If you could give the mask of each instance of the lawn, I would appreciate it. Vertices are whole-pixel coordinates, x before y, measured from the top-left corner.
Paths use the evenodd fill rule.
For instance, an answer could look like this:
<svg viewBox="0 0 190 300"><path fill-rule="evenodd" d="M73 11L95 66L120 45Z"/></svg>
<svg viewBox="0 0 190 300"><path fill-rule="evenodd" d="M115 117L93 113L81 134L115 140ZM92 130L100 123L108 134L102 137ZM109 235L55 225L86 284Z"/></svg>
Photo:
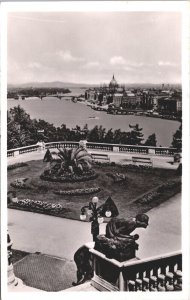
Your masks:
<svg viewBox="0 0 190 300"><path fill-rule="evenodd" d="M119 165L94 165L93 168L98 175L99 176L95 179L83 182L68 183L64 182L62 183L45 181L39 178L48 164L41 161L29 161L25 167L8 170L8 191L16 191L18 199L23 199L40 200L56 204L59 203L65 208L64 211L59 214L58 216L75 219L79 219L81 207L87 204L91 200L93 196L98 196L99 200L99 204L102 204L110 195L118 208L120 217L125 217L133 216L137 213L144 212L164 201L174 194L180 191L179 187L176 189L171 189L163 195L158 200L148 204L143 204L138 201L140 196L154 190L159 186L169 181L173 181L180 182L181 177L176 175L176 172L172 170L158 169L150 169L142 171L128 169ZM94 187L100 187L100 192L90 195L71 196L67 195L58 195L53 192L60 191L87 188L91 188ZM10 183L19 178L29 178L27 182L27 188L23 189L13 188ZM124 174L127 179L123 182L116 182L107 174L114 174L117 173ZM15 207L11 203L8 207Z"/></svg>

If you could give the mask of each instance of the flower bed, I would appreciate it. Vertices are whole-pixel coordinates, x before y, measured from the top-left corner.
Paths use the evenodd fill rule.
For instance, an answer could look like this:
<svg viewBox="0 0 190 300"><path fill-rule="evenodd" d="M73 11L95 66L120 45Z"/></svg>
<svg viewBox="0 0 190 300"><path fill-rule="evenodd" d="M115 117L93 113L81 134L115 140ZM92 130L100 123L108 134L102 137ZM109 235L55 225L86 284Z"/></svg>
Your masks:
<svg viewBox="0 0 190 300"><path fill-rule="evenodd" d="M45 211L54 211L58 213L58 212L62 212L63 208L64 209L61 204L54 204L43 201L39 201L27 199L23 199L21 200L17 199L14 203L15 206L19 207L28 208L39 209Z"/></svg>
<svg viewBox="0 0 190 300"><path fill-rule="evenodd" d="M73 174L69 174L60 176L50 175L43 174L39 177L43 180L55 182L78 182L92 180L97 178L99 176L95 172L91 170L91 171L86 172L81 175Z"/></svg>
<svg viewBox="0 0 190 300"><path fill-rule="evenodd" d="M105 174L109 177L111 177L113 179L114 183L120 183L126 181L126 176L124 174L120 173L109 173Z"/></svg>
<svg viewBox="0 0 190 300"><path fill-rule="evenodd" d="M128 171L132 171L136 172L136 171L140 172L144 172L148 171L149 172L153 172L153 170L152 166L148 165L141 165L127 164L123 165L118 163L112 162L104 162L96 161L92 163L95 165L101 166L103 167L110 166L114 167L115 166L119 166L125 170Z"/></svg>
<svg viewBox="0 0 190 300"><path fill-rule="evenodd" d="M57 191L56 191L53 193L60 195L69 195L73 196L84 195L96 193L100 191L101 189L99 187L95 187L93 188L79 189L69 190L61 191L63 190Z"/></svg>
<svg viewBox="0 0 190 300"><path fill-rule="evenodd" d="M181 182L179 181L169 181L165 183L164 183L152 191L144 195L140 198L139 197L138 202L144 204L148 204L161 198L167 194L168 193L170 193L172 197L172 194L175 194L181 191Z"/></svg>
<svg viewBox="0 0 190 300"><path fill-rule="evenodd" d="M20 162L22 163L16 163L12 165L9 165L7 168L7 170L13 170L14 169L24 167L29 165L26 163Z"/></svg>
<svg viewBox="0 0 190 300"><path fill-rule="evenodd" d="M30 187L26 186L26 181L29 179L27 178L19 178L17 179L10 184L12 187L21 189L28 188Z"/></svg>

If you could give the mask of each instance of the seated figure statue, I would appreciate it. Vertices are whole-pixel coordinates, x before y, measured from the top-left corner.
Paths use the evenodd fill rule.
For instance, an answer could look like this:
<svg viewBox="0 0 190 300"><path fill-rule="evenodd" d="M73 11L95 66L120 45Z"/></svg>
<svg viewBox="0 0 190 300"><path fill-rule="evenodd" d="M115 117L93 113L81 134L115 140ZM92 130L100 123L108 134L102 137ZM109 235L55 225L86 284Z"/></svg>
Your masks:
<svg viewBox="0 0 190 300"><path fill-rule="evenodd" d="M135 253L138 248L136 241L139 237L139 234L131 235L131 234L135 229L140 227L145 228L148 226L149 217L145 214L138 214L135 218L131 219L117 218L112 218L108 223L106 227L106 235L99 235L96 240L95 245L95 249L105 254L109 258L113 258L122 261L130 259L135 257Z"/></svg>

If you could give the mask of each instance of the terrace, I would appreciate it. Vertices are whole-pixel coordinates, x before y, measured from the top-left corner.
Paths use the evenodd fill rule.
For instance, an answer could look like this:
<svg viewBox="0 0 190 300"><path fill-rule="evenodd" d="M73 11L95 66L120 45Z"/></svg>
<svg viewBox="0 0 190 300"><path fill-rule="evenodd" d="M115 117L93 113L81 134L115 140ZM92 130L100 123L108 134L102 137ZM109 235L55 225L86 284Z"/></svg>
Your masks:
<svg viewBox="0 0 190 300"><path fill-rule="evenodd" d="M180 194L176 200L171 200L148 212L151 217L151 223L148 235L144 233L140 242L140 251L137 256L142 259L133 262L129 262L119 265L113 263L113 261L109 262L107 258L98 253L94 250L92 245L87 244L91 251L94 262L97 266L92 284L89 283L76 288L71 288L71 290L76 290L87 291L95 289L102 290L135 291L140 290L159 291L164 290L168 291L175 290L181 290L182 272L180 243L180 215L176 218L179 222L176 228L177 235L173 236L161 229L159 237L157 230L159 226L156 222L161 222L163 228L172 228L174 224L168 213L172 208L180 214L180 209L176 209L176 205L180 207ZM116 162L120 164L130 164L134 156L150 157L153 163L153 168L169 169L167 171L175 171L179 165L174 162L173 157L175 149L168 148L144 147L121 145L116 145L91 143L87 143L87 148L93 153L95 152L108 154L111 162ZM71 142L61 142L59 143L47 143L44 148L34 145L16 149L8 150L8 165L12 165L18 162L33 160L41 161L44 156L45 149L53 149L61 147L75 148L79 143ZM25 228L22 234L11 228L11 234L15 242L15 249L26 250L32 252L39 251L43 253L56 256L55 247L52 253L50 248L51 240L51 234L48 234L48 247L46 244L44 249L34 246L42 243L35 242L32 249L29 241L23 243L22 238L20 241L20 236L25 236L26 231L32 233L31 228ZM119 275L114 284L109 282L106 277L102 280L104 276L101 272L102 261L109 264L113 264L116 268L120 270ZM86 237L81 236L78 242L78 246L81 246L81 243L89 242L89 228L88 223L82 223L85 227ZM71 254L78 248L76 244L72 245L72 239L69 243L67 238L68 244L66 248ZM59 233L58 227L51 225L54 229L52 237ZM9 210L10 221L14 220L14 210ZM167 238L170 246L166 245L165 249L161 241ZM154 237L151 247L148 241ZM102 224L101 230L105 231L105 224ZM25 214L30 214L27 212L18 211L18 213ZM56 248L59 249L63 246L56 244ZM66 257L68 253L62 253L62 257ZM79 221L67 220L73 222L77 222L77 228ZM168 217L164 217L164 210ZM130 279L128 273L133 275ZM162 213L157 212L162 208ZM51 253L46 253L48 248ZM62 218L60 222L66 222ZM71 225L66 228L74 228ZM28 248L24 249L24 243ZM155 242L159 243L156 248ZM150 269L150 264L152 267L153 272ZM73 237L68 232L68 236ZM21 219L25 220L24 215ZM62 224L61 228L65 228ZM50 216L44 216L45 218Z"/></svg>

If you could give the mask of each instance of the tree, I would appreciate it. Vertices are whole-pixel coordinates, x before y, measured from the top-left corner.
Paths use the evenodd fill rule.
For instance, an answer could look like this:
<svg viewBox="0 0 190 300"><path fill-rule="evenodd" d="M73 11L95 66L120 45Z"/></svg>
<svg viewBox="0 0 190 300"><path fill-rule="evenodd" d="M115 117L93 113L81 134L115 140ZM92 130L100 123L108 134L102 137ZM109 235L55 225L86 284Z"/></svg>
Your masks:
<svg viewBox="0 0 190 300"><path fill-rule="evenodd" d="M97 125L92 129L90 130L87 137L88 141L93 142L99 142L99 130Z"/></svg>
<svg viewBox="0 0 190 300"><path fill-rule="evenodd" d="M146 146L151 146L156 147L157 143L156 136L154 132L153 134L148 137L144 144Z"/></svg>
<svg viewBox="0 0 190 300"><path fill-rule="evenodd" d="M120 129L116 129L114 132L114 143L116 144L120 144L121 143L122 133Z"/></svg>
<svg viewBox="0 0 190 300"><path fill-rule="evenodd" d="M141 145L142 141L144 140L142 131L142 128L139 128L139 124L135 124L137 125L132 126L134 125L129 125L130 128L132 128L131 132L129 134L129 144L132 145Z"/></svg>
<svg viewBox="0 0 190 300"><path fill-rule="evenodd" d="M181 152L182 148L182 123L179 128L174 134L173 136L172 147L177 148L177 151L180 152Z"/></svg>
<svg viewBox="0 0 190 300"><path fill-rule="evenodd" d="M113 128L109 129L105 135L104 142L107 143L113 143L114 137L113 139L114 134L113 133L113 129L111 129Z"/></svg>

